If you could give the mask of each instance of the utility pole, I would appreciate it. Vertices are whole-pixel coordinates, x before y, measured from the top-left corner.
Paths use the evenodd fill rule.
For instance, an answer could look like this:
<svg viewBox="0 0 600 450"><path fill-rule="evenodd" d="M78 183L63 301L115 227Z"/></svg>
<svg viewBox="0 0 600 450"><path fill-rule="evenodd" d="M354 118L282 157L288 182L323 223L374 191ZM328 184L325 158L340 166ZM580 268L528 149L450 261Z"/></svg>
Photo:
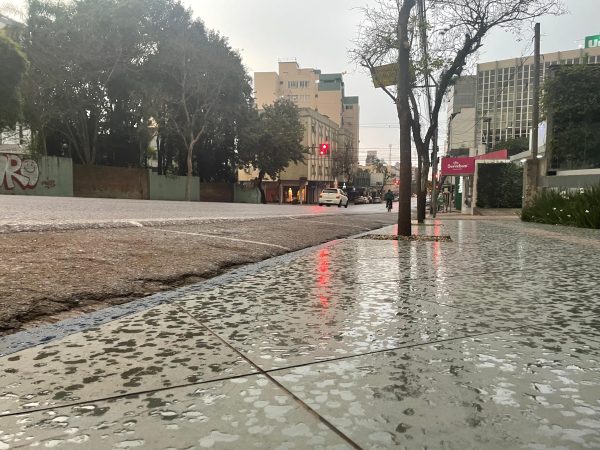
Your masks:
<svg viewBox="0 0 600 450"><path fill-rule="evenodd" d="M533 96L532 126L531 157L526 162L524 173L524 184L523 207L531 205L536 195L537 191L539 171L538 148L538 130L540 115L539 109L540 93L540 87L539 83L540 73L540 23L535 23L534 53Z"/></svg>
<svg viewBox="0 0 600 450"><path fill-rule="evenodd" d="M540 92L539 77L540 79L540 23L536 23L535 26L534 60L534 69L533 92L534 97L533 99L532 122L533 128L531 158L537 162L538 140L538 128L540 116L539 108Z"/></svg>

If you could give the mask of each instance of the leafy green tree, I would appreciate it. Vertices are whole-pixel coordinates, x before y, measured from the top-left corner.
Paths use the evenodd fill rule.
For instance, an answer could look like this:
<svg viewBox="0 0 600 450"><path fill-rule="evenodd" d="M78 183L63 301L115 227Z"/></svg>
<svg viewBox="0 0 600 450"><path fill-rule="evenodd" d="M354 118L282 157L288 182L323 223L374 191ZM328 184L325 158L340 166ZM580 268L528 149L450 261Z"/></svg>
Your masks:
<svg viewBox="0 0 600 450"><path fill-rule="evenodd" d="M148 53L154 48L150 43L146 42L147 30L152 19L148 12L153 10L142 0L129 0L118 2L111 0L83 0L71 3L58 3L45 0L30 0L26 50L34 68L31 72L28 90L28 115L33 128L44 136L48 133L58 134L82 164L92 164L96 162L102 143L109 145L113 143L107 136L118 137L117 122L124 128L137 127L142 121L139 113L133 112L140 106L135 96L131 104L131 82L141 70Z"/></svg>
<svg viewBox="0 0 600 450"><path fill-rule="evenodd" d="M306 154L306 148L301 145L304 133L304 128L299 119L298 109L294 103L285 99L278 99L271 105L264 105L262 112L254 112L254 116L240 135L239 150L239 158L242 165L258 170L258 176L255 183L261 194L261 202L266 204L266 197L262 184L266 174L274 180L291 163L303 162Z"/></svg>
<svg viewBox="0 0 600 450"><path fill-rule="evenodd" d="M508 150L508 155L513 156L519 153L529 150L529 142L527 137L519 137L500 141L495 144L492 151L501 150Z"/></svg>
<svg viewBox="0 0 600 450"><path fill-rule="evenodd" d="M577 65L575 66L560 66L552 69L554 73L545 81L544 90L543 106L548 117L550 135L547 144L548 152L551 156L553 168L573 169L586 168L600 168L600 65Z"/></svg>
<svg viewBox="0 0 600 450"><path fill-rule="evenodd" d="M163 41L159 45L159 50L150 65L161 87L161 112L164 117L163 122L184 145L186 174L188 179L186 185L186 199L190 199L192 176L194 172L194 150L209 134L217 129L220 120L232 120L234 111L249 104L251 92L249 78L245 71L239 55L229 47L227 40L215 32L207 32L202 22L194 21L190 23L175 24Z"/></svg>
<svg viewBox="0 0 600 450"><path fill-rule="evenodd" d="M14 128L16 124L22 117L22 107L23 103L21 90L23 79L28 69L28 62L25 55L16 43L0 31L0 130L7 128Z"/></svg>

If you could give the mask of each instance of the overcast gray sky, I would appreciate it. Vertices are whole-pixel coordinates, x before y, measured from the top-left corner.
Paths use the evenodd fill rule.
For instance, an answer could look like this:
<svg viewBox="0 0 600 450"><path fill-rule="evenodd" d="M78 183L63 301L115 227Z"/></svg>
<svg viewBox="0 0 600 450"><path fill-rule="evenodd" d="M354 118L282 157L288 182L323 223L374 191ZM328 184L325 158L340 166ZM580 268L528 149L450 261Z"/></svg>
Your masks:
<svg viewBox="0 0 600 450"><path fill-rule="evenodd" d="M396 111L393 105L385 94L373 88L369 76L349 61L348 53L362 17L358 8L374 2L353 0L305 0L301 1L277 0L185 0L197 16L203 19L208 27L218 30L229 39L232 46L241 52L245 64L251 74L255 71L276 71L278 58L296 58L301 67L312 67L328 72L345 72L346 95L356 95L360 97L361 115L360 146L362 163L368 149L378 149L380 158L389 159L389 144L393 145L392 162L398 161L398 135ZM583 43L584 36L600 33L600 0L564 0L570 14L559 17L548 17L540 20L542 29L542 52L574 49ZM489 36L479 57L480 62L529 55L532 51L533 30L525 30L522 41L516 43L514 36L499 31ZM390 129L378 128L390 123L397 128Z"/></svg>
<svg viewBox="0 0 600 450"><path fill-rule="evenodd" d="M313 67L328 72L345 72L346 95L359 95L361 109L360 154L363 163L367 150L377 149L381 158L389 160L389 144L393 145L392 162L398 162L398 135L396 111L388 96L374 88L367 74L349 61L348 52L356 35L357 28L362 18L360 7L373 4L374 0L304 0L300 1L278 0L183 0L208 27L219 31L228 38L232 46L239 51L250 74L256 71L276 71L279 58L296 58L301 67ZM585 36L600 33L600 0L563 0L570 12L566 15L558 17L545 17L540 20L542 29L542 52L574 49L581 45ZM525 29L521 41L517 43L513 35L498 31L488 37L477 60L484 62L532 54L532 29ZM25 0L14 0L13 4L24 4ZM440 136L445 136L445 131L441 129Z"/></svg>

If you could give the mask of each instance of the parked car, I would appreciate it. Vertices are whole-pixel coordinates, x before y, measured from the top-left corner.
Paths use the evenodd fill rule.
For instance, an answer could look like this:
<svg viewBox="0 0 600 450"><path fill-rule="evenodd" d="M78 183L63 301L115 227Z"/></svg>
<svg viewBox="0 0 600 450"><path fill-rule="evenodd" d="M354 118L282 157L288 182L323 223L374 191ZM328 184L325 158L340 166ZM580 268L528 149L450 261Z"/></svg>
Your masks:
<svg viewBox="0 0 600 450"><path fill-rule="evenodd" d="M345 206L347 209L349 201L347 196L343 190L335 188L327 188L322 191L319 197L318 205L320 206L327 205L328 207L332 205L336 205L339 207Z"/></svg>
<svg viewBox="0 0 600 450"><path fill-rule="evenodd" d="M368 195L366 196L367 202L368 203L370 204L373 203L373 199L372 196Z"/></svg>
<svg viewBox="0 0 600 450"><path fill-rule="evenodd" d="M372 198L372 203L374 204L378 204L382 203L382 201L381 197L376 196Z"/></svg>
<svg viewBox="0 0 600 450"><path fill-rule="evenodd" d="M364 204L368 203L368 201L366 197L362 196L359 196L355 198L354 203L356 205L360 204Z"/></svg>

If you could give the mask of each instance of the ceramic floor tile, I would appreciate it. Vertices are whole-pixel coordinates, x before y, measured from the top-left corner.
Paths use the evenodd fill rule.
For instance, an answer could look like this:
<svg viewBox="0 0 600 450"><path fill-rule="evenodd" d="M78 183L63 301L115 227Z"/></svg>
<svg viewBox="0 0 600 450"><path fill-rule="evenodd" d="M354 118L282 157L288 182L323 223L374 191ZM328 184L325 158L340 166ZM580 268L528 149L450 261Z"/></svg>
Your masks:
<svg viewBox="0 0 600 450"><path fill-rule="evenodd" d="M304 290L287 288L283 280L279 280L277 286L258 285L251 282L227 286L182 299L180 305L264 369L271 369L329 359L342 355L357 354L429 342L513 327L515 323L509 316L502 320L484 319L467 311L430 302L404 302L370 285L350 285L329 289L325 286L304 287Z"/></svg>
<svg viewBox="0 0 600 450"><path fill-rule="evenodd" d="M543 331L536 332L506 332L375 354L273 372L274 377L364 448L443 448L447 449L516 448L550 449L567 448L598 448L600 444L600 353L597 345L579 337Z"/></svg>
<svg viewBox="0 0 600 450"><path fill-rule="evenodd" d="M184 384L255 372L251 366L186 314L174 306L166 305L61 339L45 345L29 349L0 358L0 415L17 411L41 408Z"/></svg>
<svg viewBox="0 0 600 450"><path fill-rule="evenodd" d="M140 448L156 450L167 449L246 449L250 448L295 449L333 449L340 450L349 448L344 440L325 426L303 406L263 376L249 376L235 379L212 382L195 387L178 388L105 401L92 402L69 407L21 414L7 417L0 417L0 449L33 447L65 449L119 449Z"/></svg>

